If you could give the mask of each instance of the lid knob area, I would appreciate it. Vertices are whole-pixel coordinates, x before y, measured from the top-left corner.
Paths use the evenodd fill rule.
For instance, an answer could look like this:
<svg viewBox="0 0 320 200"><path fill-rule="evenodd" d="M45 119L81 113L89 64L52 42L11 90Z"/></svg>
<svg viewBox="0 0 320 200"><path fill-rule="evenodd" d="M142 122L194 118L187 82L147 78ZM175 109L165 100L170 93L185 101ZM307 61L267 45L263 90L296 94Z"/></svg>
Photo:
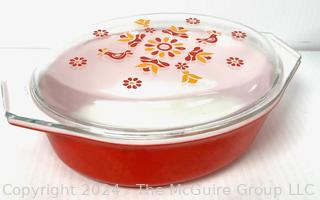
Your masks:
<svg viewBox="0 0 320 200"><path fill-rule="evenodd" d="M126 22L128 27L122 31L113 31L112 27L101 26L101 28L93 31L92 37L68 49L58 56L52 63L35 75L35 79L33 87L36 101L51 116L93 126L144 130L155 129L166 129L189 126L221 119L243 110L263 98L272 87L278 76L274 58L271 51L265 41L261 41L259 34L252 30L230 22L209 18L202 19L194 17L164 23L164 21L149 18Z"/></svg>

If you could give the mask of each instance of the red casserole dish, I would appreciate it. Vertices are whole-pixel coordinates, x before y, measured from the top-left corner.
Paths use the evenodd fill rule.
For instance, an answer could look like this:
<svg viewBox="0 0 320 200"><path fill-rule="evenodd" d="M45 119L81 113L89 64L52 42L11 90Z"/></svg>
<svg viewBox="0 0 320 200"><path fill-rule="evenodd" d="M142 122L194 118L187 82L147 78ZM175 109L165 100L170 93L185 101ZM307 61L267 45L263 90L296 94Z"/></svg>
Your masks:
<svg viewBox="0 0 320 200"><path fill-rule="evenodd" d="M30 92L36 106L44 113L52 118L52 122L20 116L11 112L8 106L6 84L1 84L6 110L6 116L10 124L47 133L50 142L58 156L69 166L79 172L98 181L132 187L138 187L138 183L152 186L165 185L190 180L210 173L227 165L244 153L253 141L268 114L280 99L300 63L301 56L287 45L269 33L260 33L248 27L227 20L203 15L163 13L134 16L110 20L93 28L80 40L61 50L48 65L37 68L31 77Z"/></svg>

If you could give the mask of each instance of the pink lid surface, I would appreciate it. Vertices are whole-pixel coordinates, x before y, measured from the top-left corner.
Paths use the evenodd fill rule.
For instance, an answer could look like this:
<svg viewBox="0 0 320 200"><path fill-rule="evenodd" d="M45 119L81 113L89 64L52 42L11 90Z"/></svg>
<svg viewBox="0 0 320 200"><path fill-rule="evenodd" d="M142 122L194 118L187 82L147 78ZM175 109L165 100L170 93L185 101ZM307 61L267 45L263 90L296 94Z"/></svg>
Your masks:
<svg viewBox="0 0 320 200"><path fill-rule="evenodd" d="M107 127L142 129L165 129L177 127L190 126L220 119L245 109L263 97L271 89L276 77L276 69L273 63L272 58L263 43L257 39L256 32L241 26L224 25L213 20L210 24L210 19L205 19L204 26L201 17L192 17L184 19L161 24L161 20L143 19L138 18L133 21L126 21L130 26L127 31L120 32L109 30L107 24L98 29L92 31L91 37L63 52L50 65L43 69L37 78L36 88L38 97L51 111L63 118L85 124Z"/></svg>

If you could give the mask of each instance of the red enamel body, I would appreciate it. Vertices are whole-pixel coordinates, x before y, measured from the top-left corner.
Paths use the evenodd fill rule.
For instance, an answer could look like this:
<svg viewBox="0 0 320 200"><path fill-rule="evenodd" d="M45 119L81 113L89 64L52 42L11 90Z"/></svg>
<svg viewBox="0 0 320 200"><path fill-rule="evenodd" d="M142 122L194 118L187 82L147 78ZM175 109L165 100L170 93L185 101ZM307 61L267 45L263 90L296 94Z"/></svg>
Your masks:
<svg viewBox="0 0 320 200"><path fill-rule="evenodd" d="M192 141L179 143L158 145L125 145L102 142L71 136L63 135L52 133L47 134L52 145L58 156L69 166L80 173L99 181L114 184L118 184L124 186L137 187L137 184L147 184L151 186L156 186L182 182L206 175L219 169L236 159L246 151L254 139L266 118L266 115L244 126L229 132L203 139Z"/></svg>

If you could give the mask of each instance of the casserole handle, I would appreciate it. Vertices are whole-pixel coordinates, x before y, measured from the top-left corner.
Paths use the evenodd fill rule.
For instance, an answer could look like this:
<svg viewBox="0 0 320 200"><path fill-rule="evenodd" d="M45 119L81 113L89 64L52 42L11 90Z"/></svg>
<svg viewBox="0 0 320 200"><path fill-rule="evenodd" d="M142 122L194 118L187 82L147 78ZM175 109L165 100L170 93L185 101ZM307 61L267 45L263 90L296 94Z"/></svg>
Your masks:
<svg viewBox="0 0 320 200"><path fill-rule="evenodd" d="M58 123L41 120L25 117L10 112L9 97L6 82L1 81L1 89L2 101L4 110L4 114L8 122L13 125L29 129L45 132L55 133L60 134L76 136L81 137L88 138L89 134L87 133L89 132L84 129L82 129L71 126L66 125L62 125Z"/></svg>
<svg viewBox="0 0 320 200"><path fill-rule="evenodd" d="M301 55L291 47L283 41L271 33L262 33L266 38L271 43L275 50L277 55L279 55L280 58L282 63L283 69L284 78L282 88L282 92L286 89L289 83L293 77L299 66L301 62Z"/></svg>

